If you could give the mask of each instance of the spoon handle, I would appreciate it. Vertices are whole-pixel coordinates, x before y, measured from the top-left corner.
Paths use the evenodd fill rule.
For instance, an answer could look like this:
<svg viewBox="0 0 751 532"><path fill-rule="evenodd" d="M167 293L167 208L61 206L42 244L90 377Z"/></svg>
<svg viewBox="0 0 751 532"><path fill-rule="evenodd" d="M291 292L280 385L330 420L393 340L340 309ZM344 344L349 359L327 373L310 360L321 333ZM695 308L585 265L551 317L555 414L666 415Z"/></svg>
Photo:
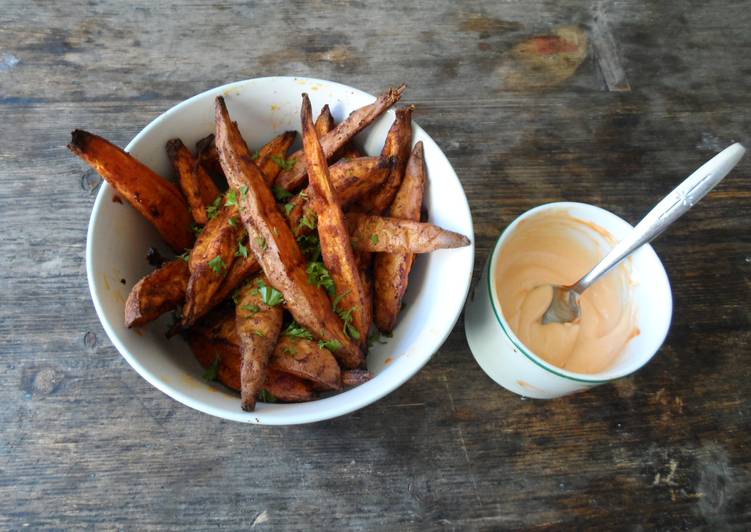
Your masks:
<svg viewBox="0 0 751 532"><path fill-rule="evenodd" d="M722 151L695 171L653 208L624 239L617 244L592 270L570 288L580 294L598 279L609 271L639 247L657 237L669 226L697 203L725 177L744 155L746 150L741 144L735 143Z"/></svg>

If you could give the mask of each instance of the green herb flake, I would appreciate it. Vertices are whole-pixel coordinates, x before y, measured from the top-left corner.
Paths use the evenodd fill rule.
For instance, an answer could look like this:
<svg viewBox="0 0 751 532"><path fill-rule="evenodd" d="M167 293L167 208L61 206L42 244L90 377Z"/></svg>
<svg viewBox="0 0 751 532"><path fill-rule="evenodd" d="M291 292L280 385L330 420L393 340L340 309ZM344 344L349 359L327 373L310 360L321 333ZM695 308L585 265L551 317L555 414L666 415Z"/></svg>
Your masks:
<svg viewBox="0 0 751 532"><path fill-rule="evenodd" d="M289 217L291 212L295 207L295 204L291 202L287 202L289 203L284 204L284 210L287 217Z"/></svg>
<svg viewBox="0 0 751 532"><path fill-rule="evenodd" d="M208 382L212 382L217 380L219 368L222 359L217 355L211 365L207 368L202 375L203 379Z"/></svg>
<svg viewBox="0 0 751 532"><path fill-rule="evenodd" d="M312 230L316 229L317 225L317 221L315 213L310 210L307 210L304 215L300 218L299 223L299 227L306 227Z"/></svg>
<svg viewBox="0 0 751 532"><path fill-rule="evenodd" d="M335 284L329 272L322 262L313 261L308 264L306 271L308 275L309 283L317 287L322 287L332 296L336 291Z"/></svg>
<svg viewBox="0 0 751 532"><path fill-rule="evenodd" d="M207 209L207 215L209 219L215 218L218 214L221 208L221 203L222 197L218 195L213 202Z"/></svg>
<svg viewBox="0 0 751 532"><path fill-rule="evenodd" d="M237 204L237 191L233 189L232 189L227 192L225 199L226 200L224 205L227 206L236 206Z"/></svg>
<svg viewBox="0 0 751 532"><path fill-rule="evenodd" d="M271 160L277 164L282 170L286 171L290 170L294 167L297 162L295 158L285 159L278 155L272 155Z"/></svg>
<svg viewBox="0 0 751 532"><path fill-rule="evenodd" d="M374 245L378 244L379 240L377 234L371 234L370 239L371 243Z"/></svg>
<svg viewBox="0 0 751 532"><path fill-rule="evenodd" d="M266 389L262 389L258 396L258 400L261 402L268 403L274 403L278 402L278 399Z"/></svg>
<svg viewBox="0 0 751 532"><path fill-rule="evenodd" d="M220 273L227 267L223 260L221 256L218 255L209 261L208 264L212 269L215 273Z"/></svg>
<svg viewBox="0 0 751 532"><path fill-rule="evenodd" d="M264 332L261 330L254 330L254 334L257 336L261 337L265 337L266 336Z"/></svg>
<svg viewBox="0 0 751 532"><path fill-rule="evenodd" d="M267 244L266 239L261 236L257 236L253 239L259 247L260 247L263 252L267 249Z"/></svg>
<svg viewBox="0 0 751 532"><path fill-rule="evenodd" d="M240 187L241 197L243 199L245 199L247 195L249 188L247 185L243 185Z"/></svg>
<svg viewBox="0 0 751 532"><path fill-rule="evenodd" d="M234 217L230 217L228 220L228 224L232 227L237 227L238 220Z"/></svg>
<svg viewBox="0 0 751 532"><path fill-rule="evenodd" d="M341 349L342 345L340 341L333 339L335 340L323 341L324 340L318 342L319 348L326 349L332 351L337 351Z"/></svg>
<svg viewBox="0 0 751 532"><path fill-rule="evenodd" d="M186 262L189 262L190 258L190 254L192 250L188 250L183 253L179 255L178 254L178 258Z"/></svg>
<svg viewBox="0 0 751 532"><path fill-rule="evenodd" d="M259 306L254 304L247 304L249 305L244 305L240 306L240 309L243 310L250 312L251 314L255 314L261 310Z"/></svg>
<svg viewBox="0 0 751 532"><path fill-rule="evenodd" d="M248 249L244 244L243 246L242 240L238 241L238 249L235 254L235 256L240 257L247 258L248 256Z"/></svg>
<svg viewBox="0 0 751 532"><path fill-rule="evenodd" d="M263 286L258 289L262 299L263 303L269 306L275 306L283 302L284 300L283 294L274 288L269 286Z"/></svg>
<svg viewBox="0 0 751 532"><path fill-rule="evenodd" d="M285 346L282 348L282 352L288 355L293 356L297 354L297 350L294 348L289 346Z"/></svg>
<svg viewBox="0 0 751 532"><path fill-rule="evenodd" d="M297 237L296 239L301 251L309 261L316 262L320 260L321 254L320 242L318 236L315 234L310 234Z"/></svg>
<svg viewBox="0 0 751 532"><path fill-rule="evenodd" d="M310 340L312 340L313 336L311 332L307 329L295 321L292 321L282 333L283 337L284 336L299 338Z"/></svg>
<svg viewBox="0 0 751 532"><path fill-rule="evenodd" d="M200 234L201 234L204 228L202 225L199 225L195 223L193 223L191 227L191 228L197 238Z"/></svg>
<svg viewBox="0 0 751 532"><path fill-rule="evenodd" d="M281 202L293 196L293 194L283 188L279 186L274 186L272 189L273 194L278 202Z"/></svg>

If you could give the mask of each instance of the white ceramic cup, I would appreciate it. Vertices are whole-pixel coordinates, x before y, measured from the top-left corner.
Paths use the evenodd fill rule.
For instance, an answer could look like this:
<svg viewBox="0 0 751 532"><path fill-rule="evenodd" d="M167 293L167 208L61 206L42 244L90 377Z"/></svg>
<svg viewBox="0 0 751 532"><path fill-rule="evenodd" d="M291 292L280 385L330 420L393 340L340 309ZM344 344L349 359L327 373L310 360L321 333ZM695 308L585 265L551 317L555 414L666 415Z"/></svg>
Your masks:
<svg viewBox="0 0 751 532"><path fill-rule="evenodd" d="M504 317L497 294L494 272L505 243L521 221L550 210L562 209L574 217L594 224L606 230L617 240L623 239L633 227L618 216L598 207L582 203L560 202L542 205L528 211L520 216L501 233L476 285L471 292L465 311L465 331L470 348L478 363L489 376L504 388L523 396L545 399L558 397L584 390L628 375L638 370L652 358L663 343L669 329L672 313L672 298L669 282L663 266L650 244L644 246L630 256L631 279L634 283L632 295L636 310L636 323L641 333L629 341L623 352L609 368L599 373L587 374L568 371L547 362L532 352L519 340ZM593 238L598 237L592 229Z"/></svg>

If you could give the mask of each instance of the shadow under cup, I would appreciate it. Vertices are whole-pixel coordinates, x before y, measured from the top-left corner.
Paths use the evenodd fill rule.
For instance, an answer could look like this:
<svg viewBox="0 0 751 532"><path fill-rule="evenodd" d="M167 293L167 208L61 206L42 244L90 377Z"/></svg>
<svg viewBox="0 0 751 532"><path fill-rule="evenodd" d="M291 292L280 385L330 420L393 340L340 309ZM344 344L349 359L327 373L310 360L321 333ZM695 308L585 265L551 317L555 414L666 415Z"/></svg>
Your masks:
<svg viewBox="0 0 751 532"><path fill-rule="evenodd" d="M672 297L668 279L662 264L651 246L645 245L631 255L632 300L636 311L635 323L640 333L628 342L623 351L609 368L597 373L578 373L565 370L547 362L529 350L517 337L504 317L495 286L494 272L504 244L523 220L553 210L561 210L571 216L605 229L618 242L632 230L632 226L617 216L601 208L586 204L570 202L559 202L539 206L521 215L501 233L482 271L481 276L471 292L465 311L465 331L470 348L479 365L497 383L512 392L532 398L553 398L581 391L628 375L638 370L652 358L663 343L669 329L672 313ZM601 236L591 229L593 238Z"/></svg>

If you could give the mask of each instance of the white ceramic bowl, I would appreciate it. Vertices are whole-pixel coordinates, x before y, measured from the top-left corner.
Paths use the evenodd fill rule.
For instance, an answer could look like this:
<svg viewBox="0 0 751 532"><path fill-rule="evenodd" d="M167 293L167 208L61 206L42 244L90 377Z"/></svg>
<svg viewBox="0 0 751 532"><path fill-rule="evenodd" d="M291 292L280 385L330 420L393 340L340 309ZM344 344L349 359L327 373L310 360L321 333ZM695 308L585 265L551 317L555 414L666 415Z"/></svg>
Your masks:
<svg viewBox="0 0 751 532"><path fill-rule="evenodd" d="M521 342L505 319L497 294L494 272L505 242L523 220L551 210L561 210L576 218L596 225L605 230L617 240L621 240L632 230L632 226L614 214L593 205L571 202L560 202L541 205L522 214L501 233L472 293L465 312L465 331L469 345L478 363L488 375L500 385L517 394L534 398L548 399L580 391L629 375L642 367L655 355L666 338L672 317L672 297L669 282L662 263L650 245L644 245L627 259L632 283L632 296L636 311L636 324L640 333L630 340L612 366L601 372L590 374L578 373L559 368L538 356ZM595 231L580 228L605 250L611 246Z"/></svg>
<svg viewBox="0 0 751 532"><path fill-rule="evenodd" d="M170 255L157 233L132 207L113 202L114 190L105 183L99 191L89 223L86 254L88 281L96 311L109 338L129 364L152 385L183 404L212 415L236 421L280 425L306 423L332 418L357 410L385 396L406 381L428 362L450 333L462 309L470 283L474 256L474 246L422 255L416 259L405 300L406 305L393 336L387 343L374 346L368 357L368 368L375 376L371 381L338 395L307 403L293 404L258 404L256 412L246 413L241 410L238 396L217 384L208 384L201 379L202 369L181 338L166 339L164 334L170 317L165 316L139 331L126 329L123 324L124 302L131 287L152 269L143 256L151 245ZM224 94L233 119L237 121L251 149L257 148L284 130L300 130L301 93L309 93L315 113L327 102L338 122L355 109L372 102L375 96L338 83L307 78L269 77L233 83L210 90L182 102L153 120L125 148L136 157L164 177L173 175L164 148L167 139L179 136L189 147L214 130L214 98ZM470 211L461 183L440 148L420 127L414 124L413 142L423 141L429 181L425 200L430 222L474 238ZM369 154L379 153L395 113L391 109L379 120L359 135L355 141Z"/></svg>

